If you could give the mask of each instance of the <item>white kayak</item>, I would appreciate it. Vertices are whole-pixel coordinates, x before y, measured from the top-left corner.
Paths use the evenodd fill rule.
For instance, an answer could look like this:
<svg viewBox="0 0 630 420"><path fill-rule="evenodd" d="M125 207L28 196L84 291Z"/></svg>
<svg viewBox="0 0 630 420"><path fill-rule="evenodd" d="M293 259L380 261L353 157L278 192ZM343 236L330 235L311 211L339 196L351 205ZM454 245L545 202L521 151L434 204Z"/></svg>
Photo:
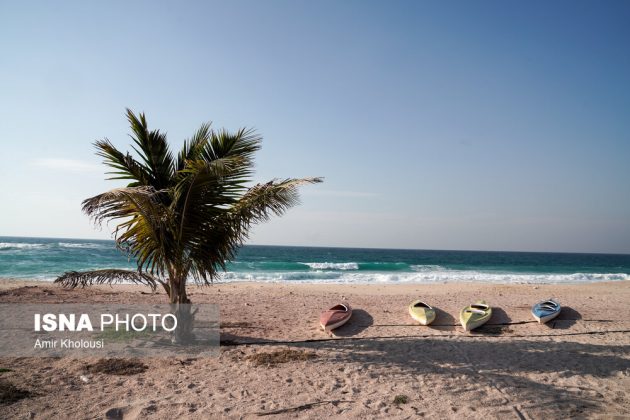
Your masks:
<svg viewBox="0 0 630 420"><path fill-rule="evenodd" d="M533 306L531 311L533 316L538 322L542 324L547 322L553 319L558 316L561 310L561 306L560 303L553 299L548 299L550 300L545 300L538 303Z"/></svg>

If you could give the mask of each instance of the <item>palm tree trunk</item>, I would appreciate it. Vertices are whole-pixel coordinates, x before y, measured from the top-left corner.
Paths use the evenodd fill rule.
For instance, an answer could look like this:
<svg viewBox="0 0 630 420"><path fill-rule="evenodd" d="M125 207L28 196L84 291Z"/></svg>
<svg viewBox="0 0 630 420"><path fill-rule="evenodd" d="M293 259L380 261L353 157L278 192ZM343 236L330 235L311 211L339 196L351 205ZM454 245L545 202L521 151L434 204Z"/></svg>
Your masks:
<svg viewBox="0 0 630 420"><path fill-rule="evenodd" d="M194 335L192 331L194 327L194 316L197 311L192 311L191 301L188 299L185 288L185 277L175 278L170 281L170 289L169 298L171 306L171 311L176 317L178 326L173 335L172 340L174 343L181 344L185 344L194 339Z"/></svg>
<svg viewBox="0 0 630 420"><path fill-rule="evenodd" d="M183 270L173 264L168 266L168 272L169 276L168 280L169 286L169 304L189 304L191 303L187 296L185 288L187 275L188 275L187 270Z"/></svg>
<svg viewBox="0 0 630 420"><path fill-rule="evenodd" d="M192 302L188 299L185 287L185 282L182 278L178 280L170 282L170 287L169 300L170 304L189 304Z"/></svg>

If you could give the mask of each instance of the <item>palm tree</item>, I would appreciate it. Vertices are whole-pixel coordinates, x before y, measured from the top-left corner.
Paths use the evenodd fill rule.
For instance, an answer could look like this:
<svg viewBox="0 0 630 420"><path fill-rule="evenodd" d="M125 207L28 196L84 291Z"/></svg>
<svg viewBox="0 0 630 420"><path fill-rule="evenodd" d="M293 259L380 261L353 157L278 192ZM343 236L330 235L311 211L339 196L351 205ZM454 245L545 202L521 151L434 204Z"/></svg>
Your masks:
<svg viewBox="0 0 630 420"><path fill-rule="evenodd" d="M191 279L197 283L210 284L234 257L253 224L268 220L272 214L279 215L298 203L298 185L322 182L321 178L309 178L276 180L248 187L253 171L253 156L260 149L261 137L250 129L241 129L234 133L224 130L214 131L208 123L202 125L175 156L169 150L166 135L158 130L149 130L144 113L137 115L127 108L127 116L132 131L133 149L140 159L117 150L107 138L96 142L97 155L103 157L106 165L113 169L111 178L131 181L126 187L113 189L83 201L82 208L97 224L111 220L118 222L114 234L117 247L137 261L137 270L100 270L85 272L68 272L56 279L64 288L125 281L148 285L154 289L161 284L166 291L171 304L187 304L186 284Z"/></svg>

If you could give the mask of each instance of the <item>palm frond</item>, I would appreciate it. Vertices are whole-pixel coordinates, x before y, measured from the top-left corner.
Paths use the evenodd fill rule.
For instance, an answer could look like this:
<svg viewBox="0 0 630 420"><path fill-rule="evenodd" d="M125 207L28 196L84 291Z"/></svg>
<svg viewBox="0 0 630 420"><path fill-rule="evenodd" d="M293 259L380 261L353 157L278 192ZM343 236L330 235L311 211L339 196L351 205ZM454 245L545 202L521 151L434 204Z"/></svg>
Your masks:
<svg viewBox="0 0 630 420"><path fill-rule="evenodd" d="M78 287L84 287L96 284L109 284L127 282L150 286L153 291L161 281L146 273L136 271L113 269L98 270L83 272L72 271L64 273L53 282L62 284L62 287L72 289Z"/></svg>
<svg viewBox="0 0 630 420"><path fill-rule="evenodd" d="M129 187L117 188L87 199L82 202L82 210L93 219L96 224L99 224L106 219L114 219L134 216L136 212L141 211L140 204L134 203L151 203L155 197L157 192L152 186L140 186L136 187Z"/></svg>
<svg viewBox="0 0 630 420"><path fill-rule="evenodd" d="M267 221L272 214L279 216L292 207L299 204L299 197L298 186L306 184L311 184L323 182L323 178L314 178L286 179L281 181L273 180L264 184L258 184L250 188L234 206L230 214L231 223L236 223L240 225L242 229L248 229L251 224Z"/></svg>
<svg viewBox="0 0 630 420"><path fill-rule="evenodd" d="M164 274L167 270L168 256L174 251L174 239L169 208L162 203L159 197L161 191L156 191L151 187L128 187L115 189L88 199L83 202L83 211L87 214L98 224L106 220L124 219L116 227L114 234L119 248L124 249L129 255L137 260L139 269L160 275Z"/></svg>
<svg viewBox="0 0 630 420"><path fill-rule="evenodd" d="M204 150L203 157L208 162L227 157L240 156L243 161L241 176L246 176L251 175L253 167L253 161L254 155L261 147L262 138L252 129L241 128L235 133L231 133L223 129L217 132L211 132L210 140L207 146Z"/></svg>
<svg viewBox="0 0 630 420"><path fill-rule="evenodd" d="M135 180L129 186L149 185L150 176L145 167L134 159L129 153L125 154L116 149L108 139L104 139L93 143L97 150L97 155L105 158L104 163L115 170L107 174L117 175L108 179L126 179Z"/></svg>
<svg viewBox="0 0 630 420"><path fill-rule="evenodd" d="M322 178L304 178L302 179L287 179L280 181L272 181L265 184L259 184L251 188L234 204L219 216L214 218L206 218L204 223L194 223L195 228L187 231L187 242L190 248L189 257L192 262L191 271L195 279L207 283L215 278L219 270L225 270L225 263L235 257L237 249L241 246L248 236L251 225L268 220L272 214L282 215L285 211L299 202L298 186L322 182Z"/></svg>
<svg viewBox="0 0 630 420"><path fill-rule="evenodd" d="M190 274L197 283L209 284L217 278L219 271L225 271L227 262L233 260L239 247L241 246L245 235L233 225L225 224L204 225L203 234L199 235L194 239L188 238L190 250L189 252L191 264L190 269Z"/></svg>
<svg viewBox="0 0 630 420"><path fill-rule="evenodd" d="M202 225L224 213L226 207L236 202L238 196L231 186L228 179L233 169L241 164L241 157L237 156L219 158L209 163L202 160L188 161L184 170L180 171L180 180L173 190L173 200L170 207L179 220L178 243L186 243L191 231L196 231Z"/></svg>
<svg viewBox="0 0 630 420"><path fill-rule="evenodd" d="M174 171L174 161L166 140L166 135L157 130L149 131L145 115L141 112L138 117L129 109L127 109L127 117L133 133L131 137L138 148L134 147L134 149L140 156L144 162L143 166L146 168L151 177L150 185L159 190L163 189L168 187Z"/></svg>
<svg viewBox="0 0 630 420"><path fill-rule="evenodd" d="M180 171L184 169L187 161L201 159L201 155L211 137L211 123L208 122L201 125L201 126L195 133L192 138L185 140L182 148L177 158L176 167L176 171Z"/></svg>

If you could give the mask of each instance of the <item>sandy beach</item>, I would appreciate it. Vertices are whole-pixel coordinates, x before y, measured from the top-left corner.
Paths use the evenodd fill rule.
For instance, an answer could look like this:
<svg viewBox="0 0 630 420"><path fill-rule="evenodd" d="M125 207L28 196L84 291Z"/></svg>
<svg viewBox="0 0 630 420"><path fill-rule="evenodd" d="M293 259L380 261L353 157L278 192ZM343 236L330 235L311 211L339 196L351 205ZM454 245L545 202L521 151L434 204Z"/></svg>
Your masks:
<svg viewBox="0 0 630 420"><path fill-rule="evenodd" d="M1 405L3 417L14 418L177 418L251 418L261 416L281 418L345 418L488 417L492 418L609 417L630 415L630 283L624 282L577 285L494 285L470 284L418 285L353 285L223 284L191 288L190 296L194 303L219 303L221 311L221 351L219 357L178 360L142 359L138 370L123 376L92 369L100 359L67 359L2 358L0 380L30 394L25 398ZM164 303L166 294L134 286L95 287L67 291L53 284L7 280L0 282L0 302L46 303L77 302ZM331 338L317 328L318 312L345 297L356 308L352 320ZM456 324L459 308L482 296L495 308L491 321L476 332L466 333ZM535 323L529 312L532 303L553 295L561 300L564 312L547 326ZM438 308L437 319L432 327L415 326L405 310L410 299L422 297Z"/></svg>

